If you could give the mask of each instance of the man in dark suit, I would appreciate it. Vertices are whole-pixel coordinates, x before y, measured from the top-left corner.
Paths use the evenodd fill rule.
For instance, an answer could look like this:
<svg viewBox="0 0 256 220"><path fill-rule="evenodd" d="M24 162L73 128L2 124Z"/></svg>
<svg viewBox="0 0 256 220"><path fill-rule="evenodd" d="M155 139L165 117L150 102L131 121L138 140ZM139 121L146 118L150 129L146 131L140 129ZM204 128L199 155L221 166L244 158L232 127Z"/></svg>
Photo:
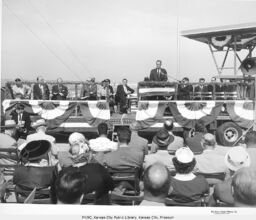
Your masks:
<svg viewBox="0 0 256 220"><path fill-rule="evenodd" d="M128 102L127 97L128 95L134 93L134 90L127 85L127 79L123 79L121 85L118 85L116 94L115 98L116 100L116 104L118 104L119 102L120 108L120 114L124 114L127 113L128 106Z"/></svg>
<svg viewBox="0 0 256 220"><path fill-rule="evenodd" d="M161 60L157 60L156 63L156 68L151 70L150 77L150 81L167 81L168 77L167 76L167 71L165 69L161 68L162 62Z"/></svg>
<svg viewBox="0 0 256 220"><path fill-rule="evenodd" d="M178 91L177 96L178 94L178 100L190 100L190 93L193 92L193 87L190 83L189 85L189 78L185 77L184 77L181 83L181 84L178 85Z"/></svg>
<svg viewBox="0 0 256 220"><path fill-rule="evenodd" d="M25 112L24 109L24 105L18 103L15 110L11 113L11 119L15 121L17 125L17 139L22 138L26 138L30 129L31 129L31 122L29 113Z"/></svg>
<svg viewBox="0 0 256 220"><path fill-rule="evenodd" d="M210 97L205 97L204 93L207 92L208 92L208 87L209 86L205 85L205 80L204 78L200 78L199 81L199 85L196 86L194 90L194 99L197 100L204 100L209 98Z"/></svg>
<svg viewBox="0 0 256 220"><path fill-rule="evenodd" d="M49 100L49 96L50 94L48 86L44 81L44 79L40 76L38 77L37 78L37 82L38 83L34 84L33 89L33 99L38 100Z"/></svg>
<svg viewBox="0 0 256 220"><path fill-rule="evenodd" d="M61 83L63 82L62 78L58 78L57 80L57 84L55 85L53 85L52 90L52 100L66 100L68 93L68 88Z"/></svg>

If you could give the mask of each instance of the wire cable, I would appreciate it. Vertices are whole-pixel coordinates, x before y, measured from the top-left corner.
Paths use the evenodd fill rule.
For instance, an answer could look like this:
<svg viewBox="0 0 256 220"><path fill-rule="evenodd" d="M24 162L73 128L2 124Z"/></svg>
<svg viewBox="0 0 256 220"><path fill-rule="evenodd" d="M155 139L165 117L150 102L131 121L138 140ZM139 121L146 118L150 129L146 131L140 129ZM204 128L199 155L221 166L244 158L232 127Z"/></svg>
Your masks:
<svg viewBox="0 0 256 220"><path fill-rule="evenodd" d="M56 30L47 20L42 14L38 8L30 1L32 0L27 0L28 2L31 6L44 21L50 28L60 40L66 48L79 63L83 68L86 72L90 74L92 71L84 65L78 57L74 52L66 43L60 35Z"/></svg>
<svg viewBox="0 0 256 220"><path fill-rule="evenodd" d="M66 63L50 48L48 47L46 43L41 40L39 36L30 29L28 25L26 25L26 23L21 20L23 19L20 19L18 15L8 6L4 3L3 2L3 6L7 8L16 18L19 21L24 25L35 38L41 42L41 44L45 46L50 52L55 57L67 68L70 72L80 80L82 80Z"/></svg>

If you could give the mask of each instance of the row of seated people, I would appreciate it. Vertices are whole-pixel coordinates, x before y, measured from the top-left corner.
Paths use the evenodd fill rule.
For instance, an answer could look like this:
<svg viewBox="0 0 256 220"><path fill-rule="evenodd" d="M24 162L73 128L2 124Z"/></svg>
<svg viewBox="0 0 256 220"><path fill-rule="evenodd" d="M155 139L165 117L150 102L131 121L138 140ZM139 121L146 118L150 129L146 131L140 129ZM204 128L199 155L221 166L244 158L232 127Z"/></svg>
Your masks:
<svg viewBox="0 0 256 220"><path fill-rule="evenodd" d="M211 83L209 84L205 83L205 79L200 77L198 85L193 85L189 83L189 78L185 77L184 77L181 83L178 87L178 100L221 100L248 99L253 99L254 95L254 86L253 84L237 83L216 83L216 78L212 76Z"/></svg>
<svg viewBox="0 0 256 220"><path fill-rule="evenodd" d="M58 149L54 138L46 134L46 122L39 119L33 126L36 130L35 134L28 135L27 140L17 147L16 141L11 138L15 129L15 123L6 123L5 133L1 135L2 144L6 144L5 148L18 150L20 164L15 168L13 182L16 186L15 191L25 197L36 187L37 189L36 198L40 198L46 195L40 195L40 189L51 188L51 198L53 203L79 203L82 195L94 192L97 199L104 204L109 204L109 190L119 194L125 194L125 192L134 191L134 195L138 196L135 185L128 181L123 182L123 175L119 180L118 184L114 181L117 176L111 175L109 169L120 170L137 167L143 171L143 180L140 173L137 180L142 180L138 190L145 193L141 205L162 205L169 204L168 198L180 205L187 204L201 199L205 194L209 194L209 184L215 185L214 193L209 196L208 205L214 205L219 199L229 205L237 205L235 198L229 189L236 184L235 175L243 175L236 181L244 187L240 193L248 193L244 196L252 195L244 201L238 201L246 205L255 205L255 191L245 190L256 179L250 179L249 183L240 182L242 177L255 178L251 173L255 174L256 131L247 133L245 140L246 147L225 147L217 146L214 135L202 131L203 125L198 123L195 137L185 139L186 147L182 138L174 135L172 131L173 125L172 121L166 121L163 129L160 129L154 137L150 151L148 149L147 141L138 136L135 127L131 125L131 130L125 127L118 129L118 142L113 142L107 138L108 126L104 123L100 124L98 128L99 137L88 141L81 133L72 133L69 138L69 150L65 151ZM60 197L59 193L66 198L70 198L65 194L65 190L69 191L72 189L61 189L66 186L78 189L74 185L81 186L79 196L72 200L66 200ZM7 152L1 154L1 164L17 165L14 153ZM225 182L213 182L205 178L203 174L216 173L225 173ZM64 178L66 172L70 176ZM250 169L241 169L245 167L250 167ZM71 181L70 185L64 181ZM59 179L63 177L63 182ZM62 182L64 186L59 186Z"/></svg>
<svg viewBox="0 0 256 220"><path fill-rule="evenodd" d="M84 100L107 100L109 103L111 113L115 112L114 111L114 106L119 104L121 113L127 113L127 102L130 101L126 98L131 94L135 91L127 85L127 79L122 79L122 84L118 85L116 93L114 93L114 89L110 84L110 79L105 79L99 84L95 82L95 78L91 78L93 79L88 80L82 85L79 99ZM33 84L33 88L23 83L20 78L15 79L15 84L11 85L10 83L6 83L5 87L1 89L1 100L8 99L23 99L46 100L50 100L50 92L49 88L47 84L42 77L37 77L37 83ZM51 91L51 100L66 100L68 95L68 88L63 83L62 78L57 78L57 84L53 85Z"/></svg>

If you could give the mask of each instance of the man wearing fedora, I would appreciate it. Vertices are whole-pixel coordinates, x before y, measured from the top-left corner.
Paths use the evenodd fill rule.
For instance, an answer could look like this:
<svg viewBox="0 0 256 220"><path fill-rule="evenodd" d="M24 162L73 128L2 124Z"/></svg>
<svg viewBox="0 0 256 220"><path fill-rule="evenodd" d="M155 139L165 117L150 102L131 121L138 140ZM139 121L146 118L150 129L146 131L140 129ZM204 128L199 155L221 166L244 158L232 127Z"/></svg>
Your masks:
<svg viewBox="0 0 256 220"><path fill-rule="evenodd" d="M4 126L3 125L4 131L4 133L0 133L0 164L3 165L12 165L17 163L17 159L18 159L15 152L11 153L12 149L13 151L17 150L17 143L15 139L16 133L16 124L14 120L6 120Z"/></svg>
<svg viewBox="0 0 256 220"><path fill-rule="evenodd" d="M49 135L46 134L47 126L47 124L45 120L44 119L40 119L35 122L31 124L31 127L35 129L36 131L36 133L28 135L26 139L27 142L41 140L46 140L50 142L51 144L51 151L50 151L53 157L50 159L54 160L54 157L57 156L58 148L57 150L56 142L55 138L53 136Z"/></svg>
<svg viewBox="0 0 256 220"><path fill-rule="evenodd" d="M151 165L157 162L164 164L169 170L174 170L174 167L172 161L173 155L170 155L167 149L168 149L169 144L174 140L174 137L170 135L169 134L167 130L162 128L162 129L158 131L156 135L154 137L152 142L152 146L153 144L155 145L154 149L155 149L154 153L149 154L145 156L143 167L144 170Z"/></svg>
<svg viewBox="0 0 256 220"><path fill-rule="evenodd" d="M215 206L217 201L220 201L225 204L231 206L234 204L234 199L232 193L231 187L232 177L238 170L244 167L249 167L251 163L251 160L249 155L243 147L239 146L237 147L233 147L229 150L225 156L224 161L226 165L229 170L229 173L230 177L225 179L224 181L215 185L214 192L210 199L209 204L209 206Z"/></svg>
<svg viewBox="0 0 256 220"><path fill-rule="evenodd" d="M26 139L27 134L28 136L29 131L31 128L30 123L31 125L30 115L25 110L24 112L25 106L21 103L17 103L16 108L11 114L11 119L14 120L17 125L17 138L21 138Z"/></svg>

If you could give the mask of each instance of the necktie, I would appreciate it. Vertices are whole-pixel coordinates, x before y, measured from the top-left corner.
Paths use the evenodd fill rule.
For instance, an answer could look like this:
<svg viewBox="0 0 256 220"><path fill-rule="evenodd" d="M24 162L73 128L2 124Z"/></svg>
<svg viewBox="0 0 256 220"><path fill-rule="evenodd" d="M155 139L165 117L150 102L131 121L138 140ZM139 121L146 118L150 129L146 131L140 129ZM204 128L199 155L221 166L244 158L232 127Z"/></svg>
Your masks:
<svg viewBox="0 0 256 220"><path fill-rule="evenodd" d="M22 116L20 112L19 114L18 121L22 121Z"/></svg>
<svg viewBox="0 0 256 220"><path fill-rule="evenodd" d="M158 69L158 78L160 78L160 69Z"/></svg>

